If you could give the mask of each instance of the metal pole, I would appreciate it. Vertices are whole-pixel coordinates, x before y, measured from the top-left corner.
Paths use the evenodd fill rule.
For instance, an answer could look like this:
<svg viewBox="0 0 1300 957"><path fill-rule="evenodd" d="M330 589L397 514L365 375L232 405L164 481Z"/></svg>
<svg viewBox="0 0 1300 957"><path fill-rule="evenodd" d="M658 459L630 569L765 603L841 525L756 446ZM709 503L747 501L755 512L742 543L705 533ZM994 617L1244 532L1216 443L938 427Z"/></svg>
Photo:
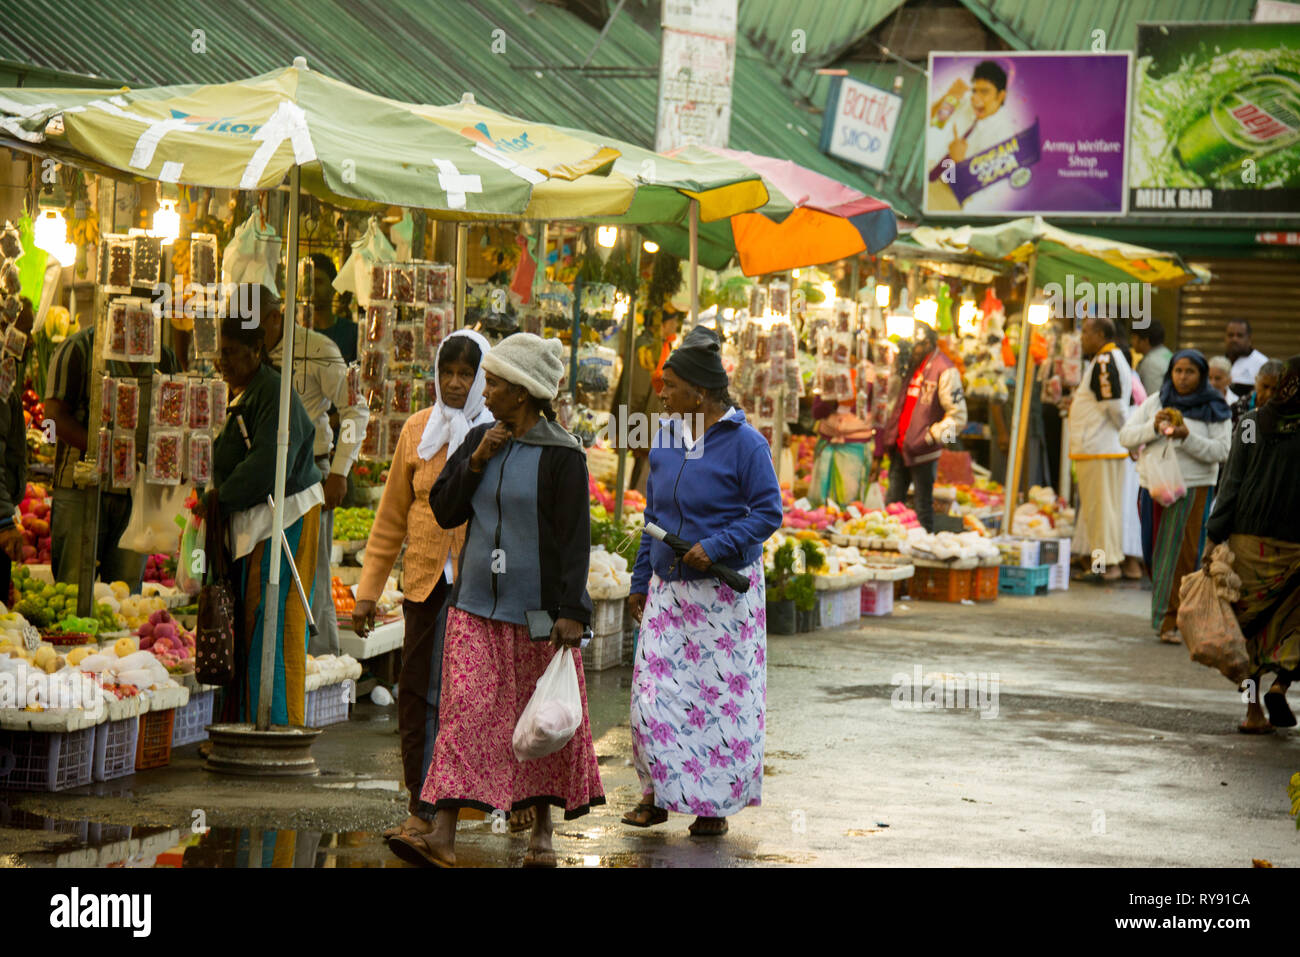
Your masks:
<svg viewBox="0 0 1300 957"><path fill-rule="evenodd" d="M631 233L633 248L632 257L637 284L631 295L627 316L626 332L627 344L623 377L625 384L622 399L622 405L618 419L622 424L624 437L630 432L629 418L631 409L633 368L635 360L635 322L637 299L639 287L641 243L638 234ZM615 524L620 526L622 521L628 449L620 447L617 465L616 479ZM620 441L618 445L623 446L624 442Z"/></svg>
<svg viewBox="0 0 1300 957"><path fill-rule="evenodd" d="M572 314L572 326L570 352L569 390L576 403L577 379L577 358L579 341L581 336L581 301L583 281L579 278L575 278L573 295Z"/></svg>
<svg viewBox="0 0 1300 957"><path fill-rule="evenodd" d="M1021 341L1015 384L1016 390L1016 401L1009 447L1002 533L1010 534L1013 513L1018 495L1020 474L1022 467L1024 436L1020 433L1027 432L1027 420L1029 412L1027 370L1030 349L1032 341L1032 329L1028 320L1029 305L1034 294L1037 254L1037 242L1031 254L1022 310Z"/></svg>
<svg viewBox="0 0 1300 957"><path fill-rule="evenodd" d="M1071 462L1069 456L1069 427L1068 416L1062 414L1061 421L1060 459L1058 483L1058 495L1068 503L1070 499L1072 481Z"/></svg>
<svg viewBox="0 0 1300 957"><path fill-rule="evenodd" d="M698 240L699 206L698 200L693 199L690 204L689 211L689 279L691 326L698 324L699 312L698 281Z"/></svg>
<svg viewBox="0 0 1300 957"><path fill-rule="evenodd" d="M289 433L289 417L292 398L292 363L297 295L297 269L292 267L296 260L299 235L300 170L295 164L290 173L290 203L287 247L289 268L285 269L286 283L285 315L282 322L283 354L288 360L281 363L279 405L272 533L268 545L270 552L270 566L264 605L264 619L261 670L257 714L257 730L265 731L270 729L276 643L279 621L279 592ZM286 557L293 563L294 554Z"/></svg>
<svg viewBox="0 0 1300 957"><path fill-rule="evenodd" d="M465 223L456 223L455 269L456 283L455 295L456 329L464 328L465 323L467 256L468 232L469 225Z"/></svg>

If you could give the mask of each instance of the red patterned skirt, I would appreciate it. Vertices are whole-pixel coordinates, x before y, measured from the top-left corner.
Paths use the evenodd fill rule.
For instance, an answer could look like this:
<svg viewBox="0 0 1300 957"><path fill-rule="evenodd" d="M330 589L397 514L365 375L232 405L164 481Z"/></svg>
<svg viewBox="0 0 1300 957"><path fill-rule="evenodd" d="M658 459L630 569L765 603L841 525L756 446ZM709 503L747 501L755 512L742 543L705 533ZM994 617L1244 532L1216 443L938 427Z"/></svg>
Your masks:
<svg viewBox="0 0 1300 957"><path fill-rule="evenodd" d="M438 810L471 806L488 812L551 805L563 808L565 820L578 817L605 802L587 709L585 678L580 657L575 655L578 683L583 701L583 722L571 741L561 750L540 759L518 762L512 750L512 736L519 717L533 693L537 681L555 653L549 642L530 640L526 626L487 620L454 607L448 610L445 635L440 718L433 758L420 798Z"/></svg>

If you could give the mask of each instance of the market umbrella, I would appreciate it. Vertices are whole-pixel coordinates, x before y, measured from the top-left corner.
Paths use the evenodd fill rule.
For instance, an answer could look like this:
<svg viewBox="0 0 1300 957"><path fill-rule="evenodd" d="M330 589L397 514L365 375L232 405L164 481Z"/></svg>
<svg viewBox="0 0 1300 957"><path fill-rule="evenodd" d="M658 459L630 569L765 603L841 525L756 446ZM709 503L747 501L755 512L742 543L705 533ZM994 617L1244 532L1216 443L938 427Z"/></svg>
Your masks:
<svg viewBox="0 0 1300 957"><path fill-rule="evenodd" d="M434 108L384 98L307 69L302 64L226 84L167 86L110 93L103 90L11 89L0 98L0 130L11 145L42 151L74 163L147 179L210 187L255 190L279 188L291 168L301 168L303 188L325 201L341 205L397 205L482 216L521 216L527 209L535 187L554 179L571 182L610 169L618 151L551 130L533 153L522 157L482 139L469 137L435 120Z"/></svg>
<svg viewBox="0 0 1300 957"><path fill-rule="evenodd" d="M1176 287L1203 279L1205 272L1188 267L1177 253L1154 250L1106 238L1072 233L1054 226L1037 216L986 227L919 227L898 243L899 248L963 254L992 262L1029 262L1023 324L1027 327L1028 306L1036 290L1053 283L1072 288L1084 282L1097 284L1146 282L1159 287ZM1023 449L1030 399L1026 386L1028 350L1022 344L1017 364L1016 387L1017 405L1014 413L1007 471L1003 529L1009 531L1016 502L1024 455ZM1068 495L1063 471L1061 494ZM1063 426L1062 447L1068 436Z"/></svg>
<svg viewBox="0 0 1300 957"><path fill-rule="evenodd" d="M769 197L767 202L753 211L740 211L710 224L702 215L699 230L699 262L713 269L722 269L734 258L738 258L744 274L752 276L827 263L862 253L874 253L889 245L898 234L896 218L890 205L791 161L717 147L691 146L671 152L669 157L701 163L711 157L735 163L761 176ZM642 232L674 254L689 255L688 236L680 225L643 227Z"/></svg>

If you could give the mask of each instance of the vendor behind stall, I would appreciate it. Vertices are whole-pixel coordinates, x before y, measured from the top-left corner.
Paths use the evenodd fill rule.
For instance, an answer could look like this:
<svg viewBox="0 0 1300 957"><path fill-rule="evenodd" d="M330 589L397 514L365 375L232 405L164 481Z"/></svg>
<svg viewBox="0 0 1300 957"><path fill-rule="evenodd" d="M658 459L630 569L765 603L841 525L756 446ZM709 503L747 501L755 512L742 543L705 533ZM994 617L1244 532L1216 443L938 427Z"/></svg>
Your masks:
<svg viewBox="0 0 1300 957"><path fill-rule="evenodd" d="M814 453L814 462L807 496L815 508L829 499L842 507L865 496L871 468L870 441L876 431L856 415L854 400L832 402L816 398L812 404L818 439Z"/></svg>

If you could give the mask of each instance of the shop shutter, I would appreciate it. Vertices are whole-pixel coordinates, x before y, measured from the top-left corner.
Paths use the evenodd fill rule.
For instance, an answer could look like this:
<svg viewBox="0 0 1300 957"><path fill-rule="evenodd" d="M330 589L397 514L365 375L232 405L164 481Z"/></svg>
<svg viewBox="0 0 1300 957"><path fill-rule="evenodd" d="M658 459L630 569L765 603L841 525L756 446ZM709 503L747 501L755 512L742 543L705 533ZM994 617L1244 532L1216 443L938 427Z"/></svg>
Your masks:
<svg viewBox="0 0 1300 957"><path fill-rule="evenodd" d="M1170 347L1198 348L1208 357L1223 354L1225 324L1231 318L1246 318L1252 324L1254 347L1270 358L1284 358L1300 353L1300 261L1267 259L1211 258L1195 261L1195 265L1209 269L1213 276L1209 283L1188 285L1181 288L1178 330L1169 330Z"/></svg>

